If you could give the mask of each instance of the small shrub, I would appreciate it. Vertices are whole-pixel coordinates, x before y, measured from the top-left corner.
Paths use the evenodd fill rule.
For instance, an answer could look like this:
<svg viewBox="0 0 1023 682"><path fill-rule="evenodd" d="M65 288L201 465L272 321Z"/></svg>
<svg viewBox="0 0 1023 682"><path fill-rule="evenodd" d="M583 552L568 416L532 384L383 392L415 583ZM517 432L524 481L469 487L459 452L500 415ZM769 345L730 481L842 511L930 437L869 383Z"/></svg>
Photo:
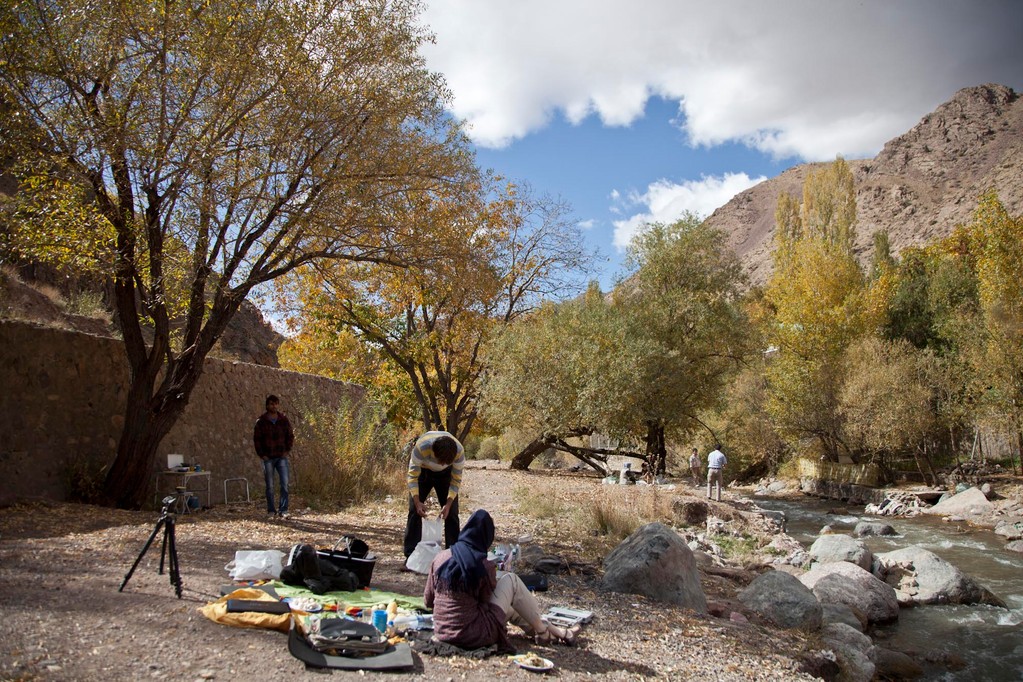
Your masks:
<svg viewBox="0 0 1023 682"><path fill-rule="evenodd" d="M499 438L491 436L483 439L480 443L479 447L476 453L476 458L483 460L500 460L500 455Z"/></svg>
<svg viewBox="0 0 1023 682"><path fill-rule="evenodd" d="M104 305L102 293L98 291L81 290L69 294L66 301L65 309L68 313L88 317L99 318L103 318L107 317L107 311Z"/></svg>
<svg viewBox="0 0 1023 682"><path fill-rule="evenodd" d="M620 504L606 498L597 498L588 509L590 520L592 524L592 529L596 534L607 537L615 541L622 541L630 535L642 524L642 520L635 511L624 507Z"/></svg>
<svg viewBox="0 0 1023 682"><path fill-rule="evenodd" d="M96 453L75 455L68 462L64 471L65 485L68 500L88 504L95 504L101 502L103 486L107 471L106 459L95 454Z"/></svg>
<svg viewBox="0 0 1023 682"><path fill-rule="evenodd" d="M737 536L722 535L714 537L713 541L720 547L727 558L736 563L743 564L747 564L755 559L758 546L756 539L745 535Z"/></svg>

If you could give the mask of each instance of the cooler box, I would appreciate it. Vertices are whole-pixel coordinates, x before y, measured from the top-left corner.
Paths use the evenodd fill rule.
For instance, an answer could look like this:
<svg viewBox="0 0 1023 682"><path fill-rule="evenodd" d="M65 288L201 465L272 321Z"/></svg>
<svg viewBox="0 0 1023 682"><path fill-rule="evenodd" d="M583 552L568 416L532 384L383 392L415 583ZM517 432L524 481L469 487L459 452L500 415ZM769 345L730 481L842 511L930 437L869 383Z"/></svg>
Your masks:
<svg viewBox="0 0 1023 682"><path fill-rule="evenodd" d="M370 587L372 575L376 560L376 556L368 552L368 547L365 542L352 536L342 536L331 549L317 548L317 557L328 561L338 567L349 570L356 575L362 587Z"/></svg>

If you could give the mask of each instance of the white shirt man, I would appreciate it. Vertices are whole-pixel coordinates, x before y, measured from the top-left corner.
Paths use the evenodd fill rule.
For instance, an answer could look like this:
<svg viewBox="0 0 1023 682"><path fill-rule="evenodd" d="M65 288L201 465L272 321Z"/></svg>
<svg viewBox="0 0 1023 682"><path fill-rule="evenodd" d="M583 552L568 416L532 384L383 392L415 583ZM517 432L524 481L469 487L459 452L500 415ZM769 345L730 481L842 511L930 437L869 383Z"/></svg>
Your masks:
<svg viewBox="0 0 1023 682"><path fill-rule="evenodd" d="M717 444L714 449L708 456L707 499L712 499L712 486L716 481L717 487L716 497L717 501L721 501L722 475L722 470L727 463L727 459L720 449L721 445Z"/></svg>

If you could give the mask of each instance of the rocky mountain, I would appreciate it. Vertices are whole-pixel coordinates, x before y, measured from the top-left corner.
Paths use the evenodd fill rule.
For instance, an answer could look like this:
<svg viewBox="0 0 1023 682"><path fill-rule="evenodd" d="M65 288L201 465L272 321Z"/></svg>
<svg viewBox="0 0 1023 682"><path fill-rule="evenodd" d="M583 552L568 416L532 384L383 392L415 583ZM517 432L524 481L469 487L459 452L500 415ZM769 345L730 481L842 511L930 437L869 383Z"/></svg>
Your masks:
<svg viewBox="0 0 1023 682"><path fill-rule="evenodd" d="M909 246L920 245L950 233L956 225L969 221L980 194L993 187L1011 215L1023 213L1023 98L1009 87L990 84L962 89L906 133L886 143L874 159L848 160L857 187L857 224L856 251L864 265L870 257L873 233L887 229L894 254ZM753 283L764 284L771 273L775 207L781 191L801 197L802 183L810 171L825 164L800 164L741 193L711 215L707 221L729 235L729 241L746 266Z"/></svg>

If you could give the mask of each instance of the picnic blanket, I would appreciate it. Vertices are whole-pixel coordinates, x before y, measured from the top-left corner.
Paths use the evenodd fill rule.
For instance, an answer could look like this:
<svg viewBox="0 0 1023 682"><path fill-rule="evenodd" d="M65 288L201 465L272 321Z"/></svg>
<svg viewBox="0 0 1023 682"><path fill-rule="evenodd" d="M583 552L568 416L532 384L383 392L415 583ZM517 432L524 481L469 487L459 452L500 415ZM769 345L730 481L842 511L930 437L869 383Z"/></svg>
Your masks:
<svg viewBox="0 0 1023 682"><path fill-rule="evenodd" d="M281 597L300 597L312 599L324 606L336 605L338 611L342 612L348 608L369 608L382 603L396 602L399 607L408 610L423 612L428 612L422 597L417 597L381 590L368 588L349 592L343 591L327 592L323 594L316 594L306 588L287 585L278 581L274 581L270 584Z"/></svg>
<svg viewBox="0 0 1023 682"><path fill-rule="evenodd" d="M198 609L204 616L215 622L238 627L271 629L287 633L291 626L291 613L273 614L247 611L243 612L228 612L226 602L230 599L243 599L265 601L277 603L276 599L263 590L253 587L243 587L221 597L215 601L203 606Z"/></svg>

